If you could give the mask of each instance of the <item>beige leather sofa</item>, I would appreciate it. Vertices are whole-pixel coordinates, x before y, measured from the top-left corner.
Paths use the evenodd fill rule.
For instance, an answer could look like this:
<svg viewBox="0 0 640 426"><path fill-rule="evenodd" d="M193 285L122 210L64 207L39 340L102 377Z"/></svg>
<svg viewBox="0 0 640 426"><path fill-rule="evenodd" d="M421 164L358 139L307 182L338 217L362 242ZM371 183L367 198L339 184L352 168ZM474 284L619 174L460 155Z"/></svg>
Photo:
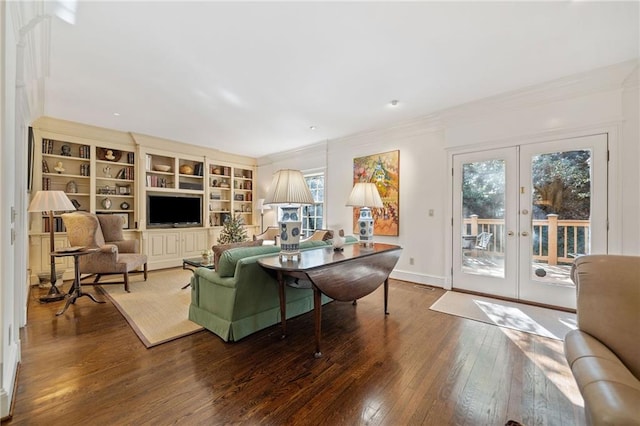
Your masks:
<svg viewBox="0 0 640 426"><path fill-rule="evenodd" d="M586 422L591 425L640 425L640 256L588 255L575 260L572 271L572 277L577 286L577 309L578 329L567 334L564 345L566 357L584 400Z"/></svg>

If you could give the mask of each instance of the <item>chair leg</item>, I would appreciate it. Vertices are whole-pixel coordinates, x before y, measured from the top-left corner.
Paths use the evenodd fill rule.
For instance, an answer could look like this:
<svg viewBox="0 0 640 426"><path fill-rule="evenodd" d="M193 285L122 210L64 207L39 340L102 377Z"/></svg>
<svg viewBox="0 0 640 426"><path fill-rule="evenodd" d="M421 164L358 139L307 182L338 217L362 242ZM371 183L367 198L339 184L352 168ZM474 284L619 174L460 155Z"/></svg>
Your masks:
<svg viewBox="0 0 640 426"><path fill-rule="evenodd" d="M129 287L129 279L128 272L124 272L124 285L125 291L129 293L130 292Z"/></svg>
<svg viewBox="0 0 640 426"><path fill-rule="evenodd" d="M147 281L147 275L148 277L147 271L148 273L147 264L146 262L144 265L144 281Z"/></svg>

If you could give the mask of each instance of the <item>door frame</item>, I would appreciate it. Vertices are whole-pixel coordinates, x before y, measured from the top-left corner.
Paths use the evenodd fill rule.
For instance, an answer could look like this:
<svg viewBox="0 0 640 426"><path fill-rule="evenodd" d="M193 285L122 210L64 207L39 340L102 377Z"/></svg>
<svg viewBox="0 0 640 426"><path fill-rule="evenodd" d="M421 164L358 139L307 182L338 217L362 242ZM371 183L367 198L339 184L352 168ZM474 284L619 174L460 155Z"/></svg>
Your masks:
<svg viewBox="0 0 640 426"><path fill-rule="evenodd" d="M602 134L606 134L608 139L609 158L608 167L608 201L607 205L609 222L608 237L608 253L613 254L620 254L622 237L622 213L620 192L618 189L621 178L619 174L619 143L622 124L613 124L609 126L594 126L571 130L565 130L519 137L511 137L498 141L465 145L459 144L445 148L447 153L447 178L446 211L444 224L447 228L445 235L445 267L443 275L445 277L443 288L452 291L453 262L453 196L454 181L453 159L454 155L494 149L556 141L558 140Z"/></svg>

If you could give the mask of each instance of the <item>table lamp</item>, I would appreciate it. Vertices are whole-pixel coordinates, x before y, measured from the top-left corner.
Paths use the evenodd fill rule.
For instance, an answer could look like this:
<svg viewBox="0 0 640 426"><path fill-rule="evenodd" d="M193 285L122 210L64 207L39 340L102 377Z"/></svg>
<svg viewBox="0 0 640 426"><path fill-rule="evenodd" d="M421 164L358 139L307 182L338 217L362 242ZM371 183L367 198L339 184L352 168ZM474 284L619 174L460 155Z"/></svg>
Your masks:
<svg viewBox="0 0 640 426"><path fill-rule="evenodd" d="M258 200L257 208L260 212L261 220L261 233L264 233L264 227L263 223L264 211L267 210L271 209L270 205L265 205L264 202L265 200L266 199L262 198Z"/></svg>
<svg viewBox="0 0 640 426"><path fill-rule="evenodd" d="M314 200L309 188L301 172L297 170L285 169L278 171L274 174L272 182L263 204L283 204L287 206L281 206L282 216L279 223L280 227L280 260L286 259L291 260L295 259L299 260L299 243L302 225L301 217L298 210L300 205L307 204L313 204Z"/></svg>
<svg viewBox="0 0 640 426"><path fill-rule="evenodd" d="M50 253L55 252L54 239L54 211L66 211L77 210L63 191L37 191L28 208L28 212L48 212L49 216L50 248ZM53 255L50 255L51 273L51 287L47 295L40 298L39 300L44 303L62 300L65 296L56 286L56 280L55 259Z"/></svg>
<svg viewBox="0 0 640 426"><path fill-rule="evenodd" d="M354 186L347 202L346 206L359 207L360 211L358 222L358 231L360 243L367 246L373 243L374 227L374 222L371 211L371 207L382 208L383 204L376 186L374 183L366 182L358 182Z"/></svg>

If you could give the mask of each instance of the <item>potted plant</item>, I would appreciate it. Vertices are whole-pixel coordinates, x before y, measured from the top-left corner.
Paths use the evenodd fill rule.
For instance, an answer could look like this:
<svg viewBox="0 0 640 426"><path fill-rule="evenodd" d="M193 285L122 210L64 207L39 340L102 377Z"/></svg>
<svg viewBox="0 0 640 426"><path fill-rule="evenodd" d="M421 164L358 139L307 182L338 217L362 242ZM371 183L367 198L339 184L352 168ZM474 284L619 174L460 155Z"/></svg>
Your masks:
<svg viewBox="0 0 640 426"><path fill-rule="evenodd" d="M235 216L236 217L228 216L223 224L223 228L217 241L220 244L227 244L247 241L248 237L245 229L244 228L244 222L243 218L239 215Z"/></svg>

